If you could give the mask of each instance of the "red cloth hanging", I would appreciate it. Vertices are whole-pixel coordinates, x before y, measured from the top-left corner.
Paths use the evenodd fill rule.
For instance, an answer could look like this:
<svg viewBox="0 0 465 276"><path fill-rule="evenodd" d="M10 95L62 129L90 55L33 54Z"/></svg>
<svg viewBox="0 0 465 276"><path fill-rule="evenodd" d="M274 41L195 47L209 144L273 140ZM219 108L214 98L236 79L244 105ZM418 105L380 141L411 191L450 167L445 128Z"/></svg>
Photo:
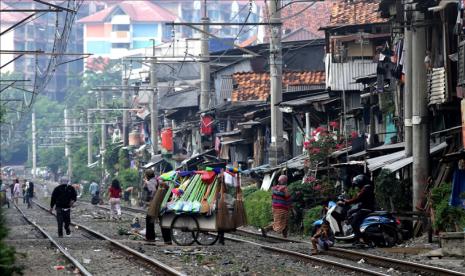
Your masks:
<svg viewBox="0 0 465 276"><path fill-rule="evenodd" d="M168 151L172 151L173 149L173 132L171 128L166 128L161 132L162 146L163 148Z"/></svg>
<svg viewBox="0 0 465 276"><path fill-rule="evenodd" d="M212 135L213 131L213 119L211 116L207 115L201 117L201 126L200 133L203 135Z"/></svg>

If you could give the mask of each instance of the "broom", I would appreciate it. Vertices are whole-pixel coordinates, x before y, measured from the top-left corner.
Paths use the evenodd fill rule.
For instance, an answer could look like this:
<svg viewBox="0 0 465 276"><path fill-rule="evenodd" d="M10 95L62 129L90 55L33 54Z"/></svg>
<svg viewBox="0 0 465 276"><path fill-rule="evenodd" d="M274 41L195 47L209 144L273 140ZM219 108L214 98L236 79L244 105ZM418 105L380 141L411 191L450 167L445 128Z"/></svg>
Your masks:
<svg viewBox="0 0 465 276"><path fill-rule="evenodd" d="M242 192L240 187L239 185L236 189L236 200L235 202L233 215L235 227L236 228L247 225L247 219L244 206Z"/></svg>
<svg viewBox="0 0 465 276"><path fill-rule="evenodd" d="M220 191L221 197L218 203L217 215L216 220L216 225L219 231L220 230L228 230L231 228L230 225L231 220L229 215L229 211L226 204L225 199L225 189L223 179L223 175L220 179L220 185L221 189Z"/></svg>
<svg viewBox="0 0 465 276"><path fill-rule="evenodd" d="M211 186L215 186L216 188L217 179L215 179L213 183L209 185L207 190L201 201L201 204L200 213L208 213L210 209L210 208L207 198L208 200L209 194L210 196L211 190L214 188Z"/></svg>

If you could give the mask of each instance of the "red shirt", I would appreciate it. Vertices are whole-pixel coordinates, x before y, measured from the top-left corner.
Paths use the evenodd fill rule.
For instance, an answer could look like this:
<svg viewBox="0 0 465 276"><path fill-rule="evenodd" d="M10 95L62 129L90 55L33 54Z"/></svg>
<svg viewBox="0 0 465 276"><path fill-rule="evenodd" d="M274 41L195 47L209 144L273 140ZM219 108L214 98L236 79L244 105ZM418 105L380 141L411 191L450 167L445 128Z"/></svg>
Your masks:
<svg viewBox="0 0 465 276"><path fill-rule="evenodd" d="M121 189L116 189L112 187L109 188L109 193L111 198L120 198L121 196L120 197L121 193Z"/></svg>

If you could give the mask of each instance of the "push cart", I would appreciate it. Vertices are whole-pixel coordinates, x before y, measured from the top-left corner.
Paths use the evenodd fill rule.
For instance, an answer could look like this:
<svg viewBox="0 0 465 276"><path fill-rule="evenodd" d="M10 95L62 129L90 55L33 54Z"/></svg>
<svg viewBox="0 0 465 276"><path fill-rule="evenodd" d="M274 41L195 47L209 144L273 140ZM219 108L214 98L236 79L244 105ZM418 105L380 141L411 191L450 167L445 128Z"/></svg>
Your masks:
<svg viewBox="0 0 465 276"><path fill-rule="evenodd" d="M215 179L206 185L204 180L200 181L200 176L194 174L200 174L203 172L195 172L188 180L179 178L180 172L178 172L172 177L167 179L170 183L170 187L161 205L160 225L162 228L169 229L173 242L181 246L188 246L196 243L200 245L213 245L219 240L219 233L234 230L237 226L233 221L234 206L230 203L227 207L227 220L231 222L226 225L219 225L218 220L218 203L224 195L225 186L222 173L210 174ZM191 211L190 205L201 204L208 204L208 211L204 211L204 205L201 209L193 207L195 211ZM185 200L189 198L194 199L194 203ZM184 207L176 207L179 202L181 206L184 204ZM189 181L188 185L184 185L184 181ZM185 191L180 192L179 189L184 189ZM189 205L186 211L185 205ZM193 188L188 186L193 184ZM223 212L223 218L225 217Z"/></svg>

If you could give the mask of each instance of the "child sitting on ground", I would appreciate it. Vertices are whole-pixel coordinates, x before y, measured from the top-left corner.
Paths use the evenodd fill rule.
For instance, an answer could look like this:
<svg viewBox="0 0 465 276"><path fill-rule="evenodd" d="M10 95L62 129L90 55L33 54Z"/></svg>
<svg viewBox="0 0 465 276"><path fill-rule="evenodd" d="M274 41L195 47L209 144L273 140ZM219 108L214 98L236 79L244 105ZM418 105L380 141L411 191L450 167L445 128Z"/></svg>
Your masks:
<svg viewBox="0 0 465 276"><path fill-rule="evenodd" d="M320 228L318 229L316 233L311 239L312 244L313 248L311 253L314 254L319 254L317 253L323 250L328 250L329 248L330 247L334 245L334 235L331 229L330 230L329 222L325 221L324 221Z"/></svg>

